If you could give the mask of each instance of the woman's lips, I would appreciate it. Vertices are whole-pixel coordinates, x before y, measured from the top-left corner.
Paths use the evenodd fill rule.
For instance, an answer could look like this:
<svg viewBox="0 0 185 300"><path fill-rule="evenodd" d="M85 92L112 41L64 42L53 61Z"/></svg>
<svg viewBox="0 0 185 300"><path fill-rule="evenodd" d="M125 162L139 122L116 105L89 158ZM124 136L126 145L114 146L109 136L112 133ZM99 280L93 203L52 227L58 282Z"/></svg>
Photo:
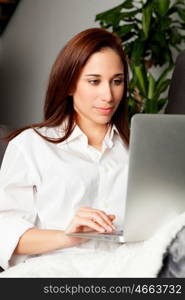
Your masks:
<svg viewBox="0 0 185 300"><path fill-rule="evenodd" d="M109 114L113 111L113 107L106 108L100 107L95 107L96 110L102 114L108 115Z"/></svg>

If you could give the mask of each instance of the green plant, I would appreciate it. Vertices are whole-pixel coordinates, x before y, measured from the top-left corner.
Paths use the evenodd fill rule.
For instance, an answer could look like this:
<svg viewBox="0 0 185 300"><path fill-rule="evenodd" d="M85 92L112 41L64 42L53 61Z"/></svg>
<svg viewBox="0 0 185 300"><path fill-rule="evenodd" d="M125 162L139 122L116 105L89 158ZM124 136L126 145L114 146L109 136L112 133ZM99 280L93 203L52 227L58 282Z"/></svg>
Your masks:
<svg viewBox="0 0 185 300"><path fill-rule="evenodd" d="M129 86L129 93L128 97L129 107L129 118L137 112L150 113L157 113L163 108L168 98L162 96L169 87L170 80L167 76L174 66L174 61L172 53L174 48L177 53L181 52L180 46L185 40L185 0L125 0L119 5L111 9L96 15L95 21L99 21L101 27L108 28L115 33L121 38L129 63L131 76ZM156 67L160 75L154 75Z"/></svg>

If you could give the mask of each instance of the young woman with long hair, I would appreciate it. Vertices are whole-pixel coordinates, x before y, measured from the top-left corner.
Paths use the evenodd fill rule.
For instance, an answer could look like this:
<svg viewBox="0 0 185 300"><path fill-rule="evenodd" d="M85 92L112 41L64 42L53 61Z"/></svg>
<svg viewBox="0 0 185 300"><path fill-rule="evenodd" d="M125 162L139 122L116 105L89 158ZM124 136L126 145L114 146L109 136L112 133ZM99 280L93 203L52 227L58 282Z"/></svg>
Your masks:
<svg viewBox="0 0 185 300"><path fill-rule="evenodd" d="M9 142L3 161L0 176L0 265L5 269L32 256L36 256L59 251L79 251L86 249L87 239L68 236L66 233L85 232L83 231L111 232L122 225L125 200L128 156L129 128L127 113L127 91L128 71L126 57L119 38L105 29L92 28L81 32L72 38L60 52L52 68L47 89L44 110L44 120L40 123L31 125L14 131L7 138Z"/></svg>

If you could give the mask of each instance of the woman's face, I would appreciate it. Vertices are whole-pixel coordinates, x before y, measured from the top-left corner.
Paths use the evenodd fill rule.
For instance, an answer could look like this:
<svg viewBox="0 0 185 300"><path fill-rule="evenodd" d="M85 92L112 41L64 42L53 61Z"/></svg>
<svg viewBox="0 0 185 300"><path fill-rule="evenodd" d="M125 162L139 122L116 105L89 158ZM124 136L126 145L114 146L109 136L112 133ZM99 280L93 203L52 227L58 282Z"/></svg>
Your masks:
<svg viewBox="0 0 185 300"><path fill-rule="evenodd" d="M105 48L100 51L95 53L91 56L82 70L77 83L74 93L72 92L74 109L77 114L77 119L82 125L82 122L89 121L97 125L104 125L108 123L111 119L117 108L122 98L124 90L124 70L122 62L119 56L115 51L110 48Z"/></svg>

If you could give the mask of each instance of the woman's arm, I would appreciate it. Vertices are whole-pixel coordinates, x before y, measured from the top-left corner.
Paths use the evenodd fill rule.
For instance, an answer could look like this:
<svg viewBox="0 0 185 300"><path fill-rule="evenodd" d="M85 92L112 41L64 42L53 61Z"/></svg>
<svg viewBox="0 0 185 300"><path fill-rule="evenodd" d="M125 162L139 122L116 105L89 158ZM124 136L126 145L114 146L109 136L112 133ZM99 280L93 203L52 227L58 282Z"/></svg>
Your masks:
<svg viewBox="0 0 185 300"><path fill-rule="evenodd" d="M66 230L67 231L55 230L48 230L33 228L29 229L22 235L14 252L14 254L24 254L29 255L46 253L52 251L63 248L71 247L87 241L87 239L75 237L67 236L66 233L82 232L86 231L90 231L94 230L98 232L112 232L115 228L112 223L115 218L115 215L108 215L104 212L100 210L92 208L86 207L81 207L76 213L74 217Z"/></svg>
<svg viewBox="0 0 185 300"><path fill-rule="evenodd" d="M22 235L14 252L14 254L24 254L29 255L47 253L47 252L56 250L62 248L64 248L72 246L72 243L70 243L70 239L65 235L64 231L58 230L48 230L33 228L32 228L28 230Z"/></svg>

